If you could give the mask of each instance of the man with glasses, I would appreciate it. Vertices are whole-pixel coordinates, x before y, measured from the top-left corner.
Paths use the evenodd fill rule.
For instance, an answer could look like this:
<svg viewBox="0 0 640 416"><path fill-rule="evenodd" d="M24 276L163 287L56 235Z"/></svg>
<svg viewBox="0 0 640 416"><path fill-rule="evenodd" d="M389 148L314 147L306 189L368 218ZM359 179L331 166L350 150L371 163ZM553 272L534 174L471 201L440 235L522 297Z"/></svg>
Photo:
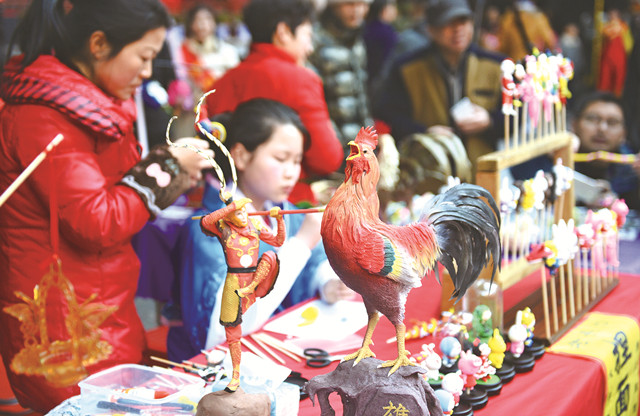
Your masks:
<svg viewBox="0 0 640 416"><path fill-rule="evenodd" d="M572 125L573 130L580 140L579 153L589 153L599 151L603 151L622 154L633 154L626 140L626 134L624 114L621 103L613 94L605 92L594 92L586 97L579 107ZM612 163L600 160L587 162L575 163L575 170L591 178L606 181L613 192L625 200L628 206L633 209L640 209L640 194L638 177L640 173L640 161L636 160L635 164L631 165Z"/></svg>

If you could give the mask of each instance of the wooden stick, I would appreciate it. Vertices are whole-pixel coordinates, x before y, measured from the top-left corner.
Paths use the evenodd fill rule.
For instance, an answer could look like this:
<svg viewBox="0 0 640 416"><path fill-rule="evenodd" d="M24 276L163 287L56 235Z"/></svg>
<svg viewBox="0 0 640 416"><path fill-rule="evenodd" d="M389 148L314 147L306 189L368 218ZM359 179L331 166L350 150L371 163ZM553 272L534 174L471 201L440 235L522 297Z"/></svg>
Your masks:
<svg viewBox="0 0 640 416"><path fill-rule="evenodd" d="M514 132L513 131L514 141L514 148L518 148L519 146L519 109L520 108L516 107L516 111L514 115L514 124L513 128Z"/></svg>
<svg viewBox="0 0 640 416"><path fill-rule="evenodd" d="M523 105L522 115L521 126L521 144L525 144L528 142L527 137L527 124L528 116L527 118L528 110L528 104L526 101Z"/></svg>
<svg viewBox="0 0 640 416"><path fill-rule="evenodd" d="M303 350L292 345L286 343L265 333L261 333L260 337L263 341L267 340L271 346L280 350L285 350L294 355L303 359L307 359L303 352Z"/></svg>
<svg viewBox="0 0 640 416"><path fill-rule="evenodd" d="M584 291L584 295L583 302L585 306L588 305L590 299L589 292L589 270L587 256L587 249L581 249L581 255L582 257L581 262L583 279Z"/></svg>
<svg viewBox="0 0 640 416"><path fill-rule="evenodd" d="M507 265L509 261L510 249L510 237L509 232L510 234L511 220L511 212L507 212L505 215L506 220L504 224L505 224L503 233L504 243L503 248L504 252L503 261L503 265ZM502 226L501 229L502 231Z"/></svg>
<svg viewBox="0 0 640 416"><path fill-rule="evenodd" d="M57 134L51 141L42 152L41 151L25 169L9 186L0 196L0 206L2 206L8 199L44 160L55 147L62 141L64 137L62 134Z"/></svg>
<svg viewBox="0 0 640 416"><path fill-rule="evenodd" d="M596 270L594 258L594 250L598 248L594 245L591 249L591 268L590 272L591 282L591 299L595 299L596 295L597 297L596 290Z"/></svg>
<svg viewBox="0 0 640 416"><path fill-rule="evenodd" d="M543 300L543 307L545 326L545 331L547 339L551 339L550 327L549 306L549 302L547 292L546 272L545 274L546 267L543 264L541 268L541 285Z"/></svg>
<svg viewBox="0 0 640 416"><path fill-rule="evenodd" d="M274 362L273 361L272 359L271 359L246 339L245 338L241 338L240 340L241 344L248 348L250 351L262 358L268 361Z"/></svg>
<svg viewBox="0 0 640 416"><path fill-rule="evenodd" d="M505 150L509 151L510 147L510 133L509 116L508 114L504 114L504 132L505 138L504 136L505 144Z"/></svg>
<svg viewBox="0 0 640 416"><path fill-rule="evenodd" d="M582 291L583 293L582 284L582 276L580 268L580 264L579 261L580 257L579 252L573 260L571 267L576 270L576 294L577 292L576 301L576 309L578 312L582 310Z"/></svg>
<svg viewBox="0 0 640 416"><path fill-rule="evenodd" d="M154 356L150 356L151 359L165 364L189 370L193 370L195 368L192 366L175 362L158 357Z"/></svg>
<svg viewBox="0 0 640 416"><path fill-rule="evenodd" d="M287 210L283 210L279 211L279 215L298 214L317 213L321 213L325 211L325 207L318 207L320 208L297 209ZM264 216L271 214L269 211L255 211L253 212L248 212L247 215L250 216L255 216L259 215ZM200 219L204 216L192 216L191 219L196 220Z"/></svg>
<svg viewBox="0 0 640 416"><path fill-rule="evenodd" d="M284 365L286 365L286 362L270 348L258 338L253 335L250 335L251 338L264 350L272 356L279 362Z"/></svg>
<svg viewBox="0 0 640 416"><path fill-rule="evenodd" d="M569 310L571 320L575 315L576 311L575 306L574 295L575 297L573 281L572 262L571 257L566 264L567 272L567 276L569 288Z"/></svg>
<svg viewBox="0 0 640 416"><path fill-rule="evenodd" d="M264 343L284 354L297 362L302 362L298 355L288 349L283 342L264 333L253 334ZM302 356L303 358L307 358L303 355Z"/></svg>
<svg viewBox="0 0 640 416"><path fill-rule="evenodd" d="M558 314L558 310L556 294L556 290L555 275L551 273L550 281L551 301L552 312L554 327L554 333L558 331L559 327Z"/></svg>
<svg viewBox="0 0 640 416"><path fill-rule="evenodd" d="M602 271L600 267L597 267L596 274L596 288L597 294L600 294L602 290L602 278L606 276L602 276ZM602 237L598 243L596 243L600 246L598 246L598 250L600 250L600 254L603 264L605 260L604 244ZM594 267L595 269L595 264Z"/></svg>
<svg viewBox="0 0 640 416"><path fill-rule="evenodd" d="M558 267L559 272L560 286L561 307L562 317L562 322L565 326L567 322L567 305L566 288L564 268L562 265Z"/></svg>

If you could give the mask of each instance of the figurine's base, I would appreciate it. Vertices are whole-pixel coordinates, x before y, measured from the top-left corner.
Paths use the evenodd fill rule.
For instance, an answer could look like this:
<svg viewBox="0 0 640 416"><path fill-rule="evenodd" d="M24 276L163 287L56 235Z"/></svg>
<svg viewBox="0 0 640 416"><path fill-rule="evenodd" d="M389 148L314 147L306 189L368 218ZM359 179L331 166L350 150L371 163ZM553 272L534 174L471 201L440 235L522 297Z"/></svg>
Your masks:
<svg viewBox="0 0 640 416"><path fill-rule="evenodd" d="M531 354L534 358L536 360L540 359L545 353L545 346L541 340L533 339L533 342L531 346L529 346L525 347L525 353L527 353Z"/></svg>
<svg viewBox="0 0 640 416"><path fill-rule="evenodd" d="M458 366L457 361L455 362L449 366L448 366L443 363L442 364L440 369L440 373L444 375L458 371Z"/></svg>
<svg viewBox="0 0 640 416"><path fill-rule="evenodd" d="M342 400L344 416L363 416L380 414L381 409L392 404L396 406L402 404L406 414L428 416L441 414L439 403L432 389L423 377L426 370L418 366L402 366L389 377L389 368L381 368L377 367L384 361L372 358L366 358L354 366L352 360L342 362L330 373L314 377L306 384L305 389L312 401L317 397L321 410L321 416L335 415L335 410L330 406L329 395L336 391Z"/></svg>
<svg viewBox="0 0 640 416"><path fill-rule="evenodd" d="M440 373L438 379L427 379L427 381L431 387L434 391L441 388L442 387L442 383L443 375L444 374Z"/></svg>
<svg viewBox="0 0 640 416"><path fill-rule="evenodd" d="M505 361L514 364L516 373L523 373L528 372L532 370L535 364L535 360L532 354L524 353L519 356L520 357L515 357L511 352L505 352Z"/></svg>
<svg viewBox="0 0 640 416"><path fill-rule="evenodd" d="M485 391L478 389L473 388L470 392L462 392L460 399L461 403L466 403L470 405L474 409L472 410L477 410L481 409L487 405L488 401L488 395Z"/></svg>
<svg viewBox="0 0 640 416"><path fill-rule="evenodd" d="M503 384L499 376L494 374L490 376L488 380L478 380L475 389L479 389L486 392L488 396L495 396L499 394L501 390Z"/></svg>
<svg viewBox="0 0 640 416"><path fill-rule="evenodd" d="M453 416L470 416L474 415L472 406L468 404L460 402L454 409L452 415Z"/></svg>
<svg viewBox="0 0 640 416"><path fill-rule="evenodd" d="M197 416L228 416L232 415L255 416L269 416L271 413L271 402L267 394L246 394L243 389L239 387L234 393L228 393L223 390L210 393L202 397L197 406Z"/></svg>
<svg viewBox="0 0 640 416"><path fill-rule="evenodd" d="M512 363L504 361L500 369L496 369L496 374L501 380L502 384L506 384L510 382L514 377L516 373L515 367Z"/></svg>

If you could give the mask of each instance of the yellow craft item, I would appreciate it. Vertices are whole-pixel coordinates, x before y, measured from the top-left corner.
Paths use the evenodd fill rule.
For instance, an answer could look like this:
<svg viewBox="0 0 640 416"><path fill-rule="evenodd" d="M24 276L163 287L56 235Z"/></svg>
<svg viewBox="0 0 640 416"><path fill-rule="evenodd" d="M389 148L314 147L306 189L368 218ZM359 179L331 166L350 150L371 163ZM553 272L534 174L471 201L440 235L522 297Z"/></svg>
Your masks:
<svg viewBox="0 0 640 416"><path fill-rule="evenodd" d="M301 313L301 317L302 317L304 321L297 326L301 327L306 326L314 323L316 320L318 316L319 312L318 308L314 306L309 306Z"/></svg>

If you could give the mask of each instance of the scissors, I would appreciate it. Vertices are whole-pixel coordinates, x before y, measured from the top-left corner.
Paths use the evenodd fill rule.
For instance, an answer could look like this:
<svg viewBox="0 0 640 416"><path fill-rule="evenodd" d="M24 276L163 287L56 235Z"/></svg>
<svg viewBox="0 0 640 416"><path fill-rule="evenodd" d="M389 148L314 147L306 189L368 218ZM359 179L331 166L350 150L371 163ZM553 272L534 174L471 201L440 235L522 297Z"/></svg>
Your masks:
<svg viewBox="0 0 640 416"><path fill-rule="evenodd" d="M340 360L345 356L343 355L330 356L327 351L319 348L306 348L303 350L303 354L308 357L306 361L306 365L310 367L319 368L325 367L332 363L333 361Z"/></svg>

